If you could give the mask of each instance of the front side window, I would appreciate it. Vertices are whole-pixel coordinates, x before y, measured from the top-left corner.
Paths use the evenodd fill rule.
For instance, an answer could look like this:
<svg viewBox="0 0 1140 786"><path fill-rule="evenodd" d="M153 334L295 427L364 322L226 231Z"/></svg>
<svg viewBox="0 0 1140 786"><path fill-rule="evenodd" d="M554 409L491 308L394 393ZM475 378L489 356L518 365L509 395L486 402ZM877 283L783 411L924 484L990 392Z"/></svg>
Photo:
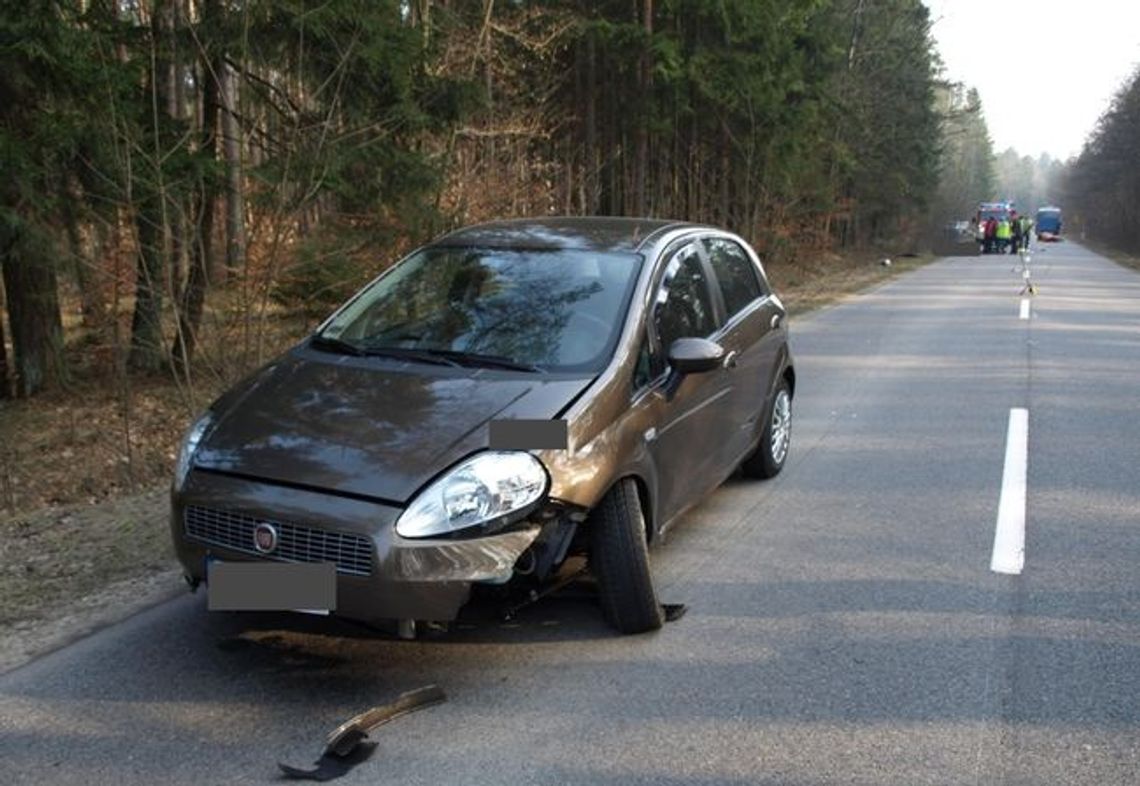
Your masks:
<svg viewBox="0 0 1140 786"><path fill-rule="evenodd" d="M639 344L633 376L632 388L635 392L647 387L658 374L656 362L650 352L648 343L643 336Z"/></svg>
<svg viewBox="0 0 1140 786"><path fill-rule="evenodd" d="M408 350L492 356L550 371L597 371L609 360L618 337L642 261L638 255L571 250L528 250L460 247L433 247L421 250L369 286L325 327L320 337L349 343L363 351Z"/></svg>
<svg viewBox="0 0 1140 786"><path fill-rule="evenodd" d="M766 294L762 288L754 265L751 259L740 245L733 241L721 238L710 238L705 241L711 264L715 272L729 318L740 312L751 303Z"/></svg>
<svg viewBox="0 0 1140 786"><path fill-rule="evenodd" d="M686 337L709 337L717 328L707 278L701 265L699 254L695 245L690 245L683 249L669 262L654 305L654 325L662 352L667 354L670 346L676 339Z"/></svg>

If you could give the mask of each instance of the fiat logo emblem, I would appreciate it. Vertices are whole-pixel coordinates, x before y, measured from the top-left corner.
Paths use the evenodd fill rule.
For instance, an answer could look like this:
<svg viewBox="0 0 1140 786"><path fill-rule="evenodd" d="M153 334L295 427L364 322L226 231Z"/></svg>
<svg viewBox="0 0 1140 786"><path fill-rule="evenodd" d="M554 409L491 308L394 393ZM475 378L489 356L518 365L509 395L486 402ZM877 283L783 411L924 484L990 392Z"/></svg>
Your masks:
<svg viewBox="0 0 1140 786"><path fill-rule="evenodd" d="M261 522L254 528L254 546L258 552L267 554L273 552L276 548L278 544L278 534L277 530L273 525L266 522Z"/></svg>

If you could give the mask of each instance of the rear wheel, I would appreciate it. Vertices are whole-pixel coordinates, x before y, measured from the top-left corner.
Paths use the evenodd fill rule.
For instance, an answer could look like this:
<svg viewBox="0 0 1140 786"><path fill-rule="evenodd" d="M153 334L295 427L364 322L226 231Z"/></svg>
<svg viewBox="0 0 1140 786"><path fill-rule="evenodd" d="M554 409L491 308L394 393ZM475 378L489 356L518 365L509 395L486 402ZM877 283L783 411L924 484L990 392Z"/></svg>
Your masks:
<svg viewBox="0 0 1140 786"><path fill-rule="evenodd" d="M590 515L591 546L589 565L598 582L603 613L608 623L620 632L627 634L640 633L660 628L663 623L663 613L655 591L649 566L646 524L635 482L631 479L623 479L611 489Z"/></svg>
<svg viewBox="0 0 1140 786"><path fill-rule="evenodd" d="M766 424L759 443L755 451L742 462L742 470L747 477L765 479L773 477L781 471L786 460L790 444L792 420L791 393L787 381L782 379L776 388L767 416Z"/></svg>

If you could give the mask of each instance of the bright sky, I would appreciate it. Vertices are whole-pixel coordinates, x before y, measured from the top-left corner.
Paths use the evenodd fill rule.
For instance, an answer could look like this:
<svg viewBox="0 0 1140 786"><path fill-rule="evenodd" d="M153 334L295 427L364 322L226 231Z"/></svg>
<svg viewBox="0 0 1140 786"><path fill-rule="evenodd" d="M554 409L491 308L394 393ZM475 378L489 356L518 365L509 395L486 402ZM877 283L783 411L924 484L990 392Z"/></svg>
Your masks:
<svg viewBox="0 0 1140 786"><path fill-rule="evenodd" d="M1114 94L1140 62L1140 0L922 0L931 11L932 31L945 67L945 77L978 88L996 153L1013 146L1021 155L1039 156L1043 151L1061 160L1077 155L1100 115L1107 109Z"/></svg>

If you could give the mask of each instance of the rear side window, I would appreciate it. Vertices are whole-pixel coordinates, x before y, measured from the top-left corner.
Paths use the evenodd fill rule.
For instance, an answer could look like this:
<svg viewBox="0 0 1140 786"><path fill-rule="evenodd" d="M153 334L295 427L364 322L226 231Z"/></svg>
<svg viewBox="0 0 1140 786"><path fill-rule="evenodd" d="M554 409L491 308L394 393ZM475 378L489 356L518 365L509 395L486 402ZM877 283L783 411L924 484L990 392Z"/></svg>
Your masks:
<svg viewBox="0 0 1140 786"><path fill-rule="evenodd" d="M654 311L654 321L662 352L666 353L674 340L684 337L709 337L717 328L707 278L702 267L697 248L691 244L680 251L669 263L656 300Z"/></svg>
<svg viewBox="0 0 1140 786"><path fill-rule="evenodd" d="M749 256L736 242L721 238L710 238L705 240L712 267L715 272L729 318L740 312L755 300L768 294L762 286L754 264Z"/></svg>

